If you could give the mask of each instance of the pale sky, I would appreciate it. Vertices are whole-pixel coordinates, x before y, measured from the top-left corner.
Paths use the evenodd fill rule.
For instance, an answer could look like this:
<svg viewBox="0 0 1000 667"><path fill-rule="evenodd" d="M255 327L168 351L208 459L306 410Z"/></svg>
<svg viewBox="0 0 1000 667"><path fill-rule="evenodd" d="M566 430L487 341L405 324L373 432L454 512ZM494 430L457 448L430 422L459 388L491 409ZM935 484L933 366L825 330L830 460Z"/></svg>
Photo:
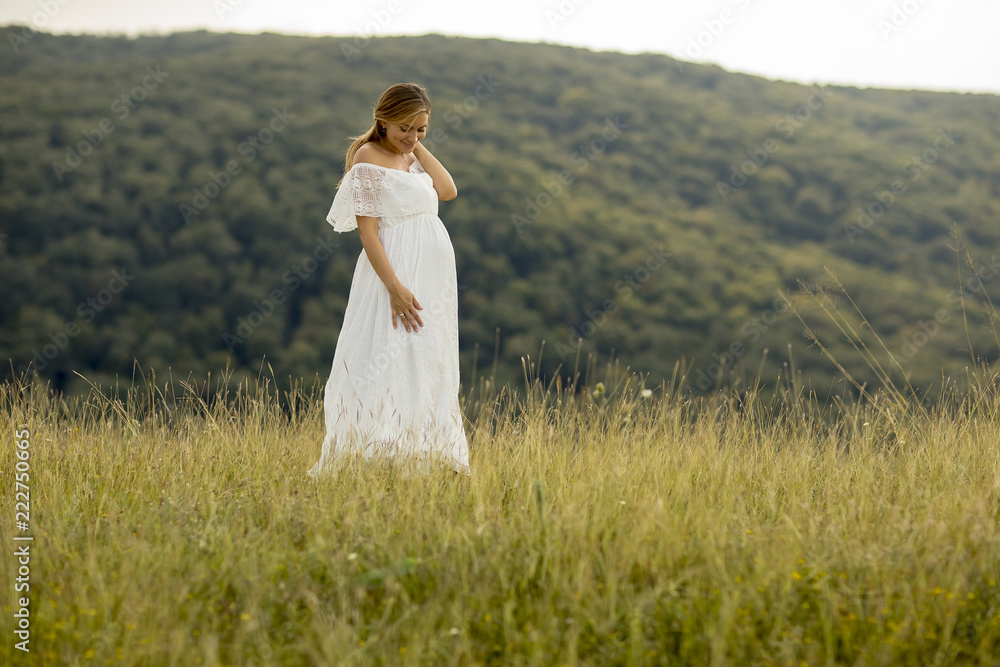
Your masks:
<svg viewBox="0 0 1000 667"><path fill-rule="evenodd" d="M806 83L828 83L875 87L1000 93L1000 0L707 0L683 2L672 0L505 0L499 3L470 0L279 0L172 0L168 2L137 2L133 0L0 0L0 28L10 49L9 24L23 22L37 29L57 33L164 33L202 28L220 32L255 33L265 31L307 35L372 36L436 33L531 42L546 42L630 53L661 52L684 60L716 63L729 70Z"/></svg>

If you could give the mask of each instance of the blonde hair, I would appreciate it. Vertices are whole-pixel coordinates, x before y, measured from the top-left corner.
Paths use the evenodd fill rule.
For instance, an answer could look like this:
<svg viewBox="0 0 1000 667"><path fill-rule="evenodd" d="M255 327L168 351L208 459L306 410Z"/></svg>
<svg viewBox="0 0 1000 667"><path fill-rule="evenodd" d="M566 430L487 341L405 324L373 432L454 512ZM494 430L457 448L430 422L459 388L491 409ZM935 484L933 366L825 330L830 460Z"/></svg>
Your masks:
<svg viewBox="0 0 1000 667"><path fill-rule="evenodd" d="M425 88L415 83L396 83L382 93L373 111L373 122L370 128L360 135L349 138L354 141L347 152L345 162L345 175L351 169L354 157L358 149L370 142L381 144L385 132L384 123L402 125L421 113L431 114L430 98Z"/></svg>

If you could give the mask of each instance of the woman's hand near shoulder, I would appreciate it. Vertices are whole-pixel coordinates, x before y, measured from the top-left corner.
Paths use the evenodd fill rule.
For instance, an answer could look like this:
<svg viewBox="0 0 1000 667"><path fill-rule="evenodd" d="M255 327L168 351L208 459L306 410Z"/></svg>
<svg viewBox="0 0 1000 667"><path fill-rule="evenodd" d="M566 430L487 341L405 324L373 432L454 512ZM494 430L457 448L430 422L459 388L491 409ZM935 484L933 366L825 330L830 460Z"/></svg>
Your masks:
<svg viewBox="0 0 1000 667"><path fill-rule="evenodd" d="M450 201L457 197L457 188L452 177L445 167L418 141L413 150L414 157L420 160L421 166L432 177L433 185L441 201Z"/></svg>

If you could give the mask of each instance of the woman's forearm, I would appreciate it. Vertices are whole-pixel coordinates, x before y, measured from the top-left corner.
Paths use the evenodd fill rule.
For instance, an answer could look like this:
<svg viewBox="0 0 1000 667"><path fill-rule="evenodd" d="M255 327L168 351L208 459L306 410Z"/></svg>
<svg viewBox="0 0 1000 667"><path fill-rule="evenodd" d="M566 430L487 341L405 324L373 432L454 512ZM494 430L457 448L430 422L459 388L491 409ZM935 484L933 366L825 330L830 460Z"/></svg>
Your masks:
<svg viewBox="0 0 1000 667"><path fill-rule="evenodd" d="M389 261L386 253L377 233L377 224L378 218L365 216L357 216L360 237L367 256L374 270L387 289L391 294L398 291L400 283Z"/></svg>
<svg viewBox="0 0 1000 667"><path fill-rule="evenodd" d="M357 216L359 230L363 246L373 268L385 286L389 294L389 302L392 326L395 330L400 322L407 332L415 331L424 325L419 313L423 308L411 291L399 281L389 261L383 245L378 237L378 218L363 216Z"/></svg>
<svg viewBox="0 0 1000 667"><path fill-rule="evenodd" d="M418 143L415 147L413 152L416 158L420 161L421 165L424 169L432 178L435 190L437 191L440 199L445 201L449 201L457 197L457 188L451 175L447 170L422 144Z"/></svg>

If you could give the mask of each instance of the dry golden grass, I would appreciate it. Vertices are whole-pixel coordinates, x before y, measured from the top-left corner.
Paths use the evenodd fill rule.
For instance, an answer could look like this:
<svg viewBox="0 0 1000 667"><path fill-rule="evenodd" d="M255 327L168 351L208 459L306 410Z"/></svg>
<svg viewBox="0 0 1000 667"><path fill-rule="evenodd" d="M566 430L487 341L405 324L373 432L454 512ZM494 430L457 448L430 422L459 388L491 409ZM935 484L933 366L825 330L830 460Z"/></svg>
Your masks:
<svg viewBox="0 0 1000 667"><path fill-rule="evenodd" d="M463 399L474 474L466 479L447 471L405 480L391 465L355 462L318 481L305 474L318 456L323 430L321 395L297 389L278 400L268 380L208 404L208 383L179 391L150 378L117 401L107 389L67 403L38 385L5 385L0 396L6 437L23 427L31 431L31 654L13 649L14 558L4 561L3 661L30 664L226 665L481 664L996 664L1000 647L1000 394L990 382L926 409L888 397L825 407L789 387L770 396L753 393L691 401L665 385L644 399L635 380L610 375L604 392L546 389L535 383L519 395L474 392ZM12 447L8 447L0 488L9 508L14 496ZM0 525L3 543L13 545L13 515Z"/></svg>

